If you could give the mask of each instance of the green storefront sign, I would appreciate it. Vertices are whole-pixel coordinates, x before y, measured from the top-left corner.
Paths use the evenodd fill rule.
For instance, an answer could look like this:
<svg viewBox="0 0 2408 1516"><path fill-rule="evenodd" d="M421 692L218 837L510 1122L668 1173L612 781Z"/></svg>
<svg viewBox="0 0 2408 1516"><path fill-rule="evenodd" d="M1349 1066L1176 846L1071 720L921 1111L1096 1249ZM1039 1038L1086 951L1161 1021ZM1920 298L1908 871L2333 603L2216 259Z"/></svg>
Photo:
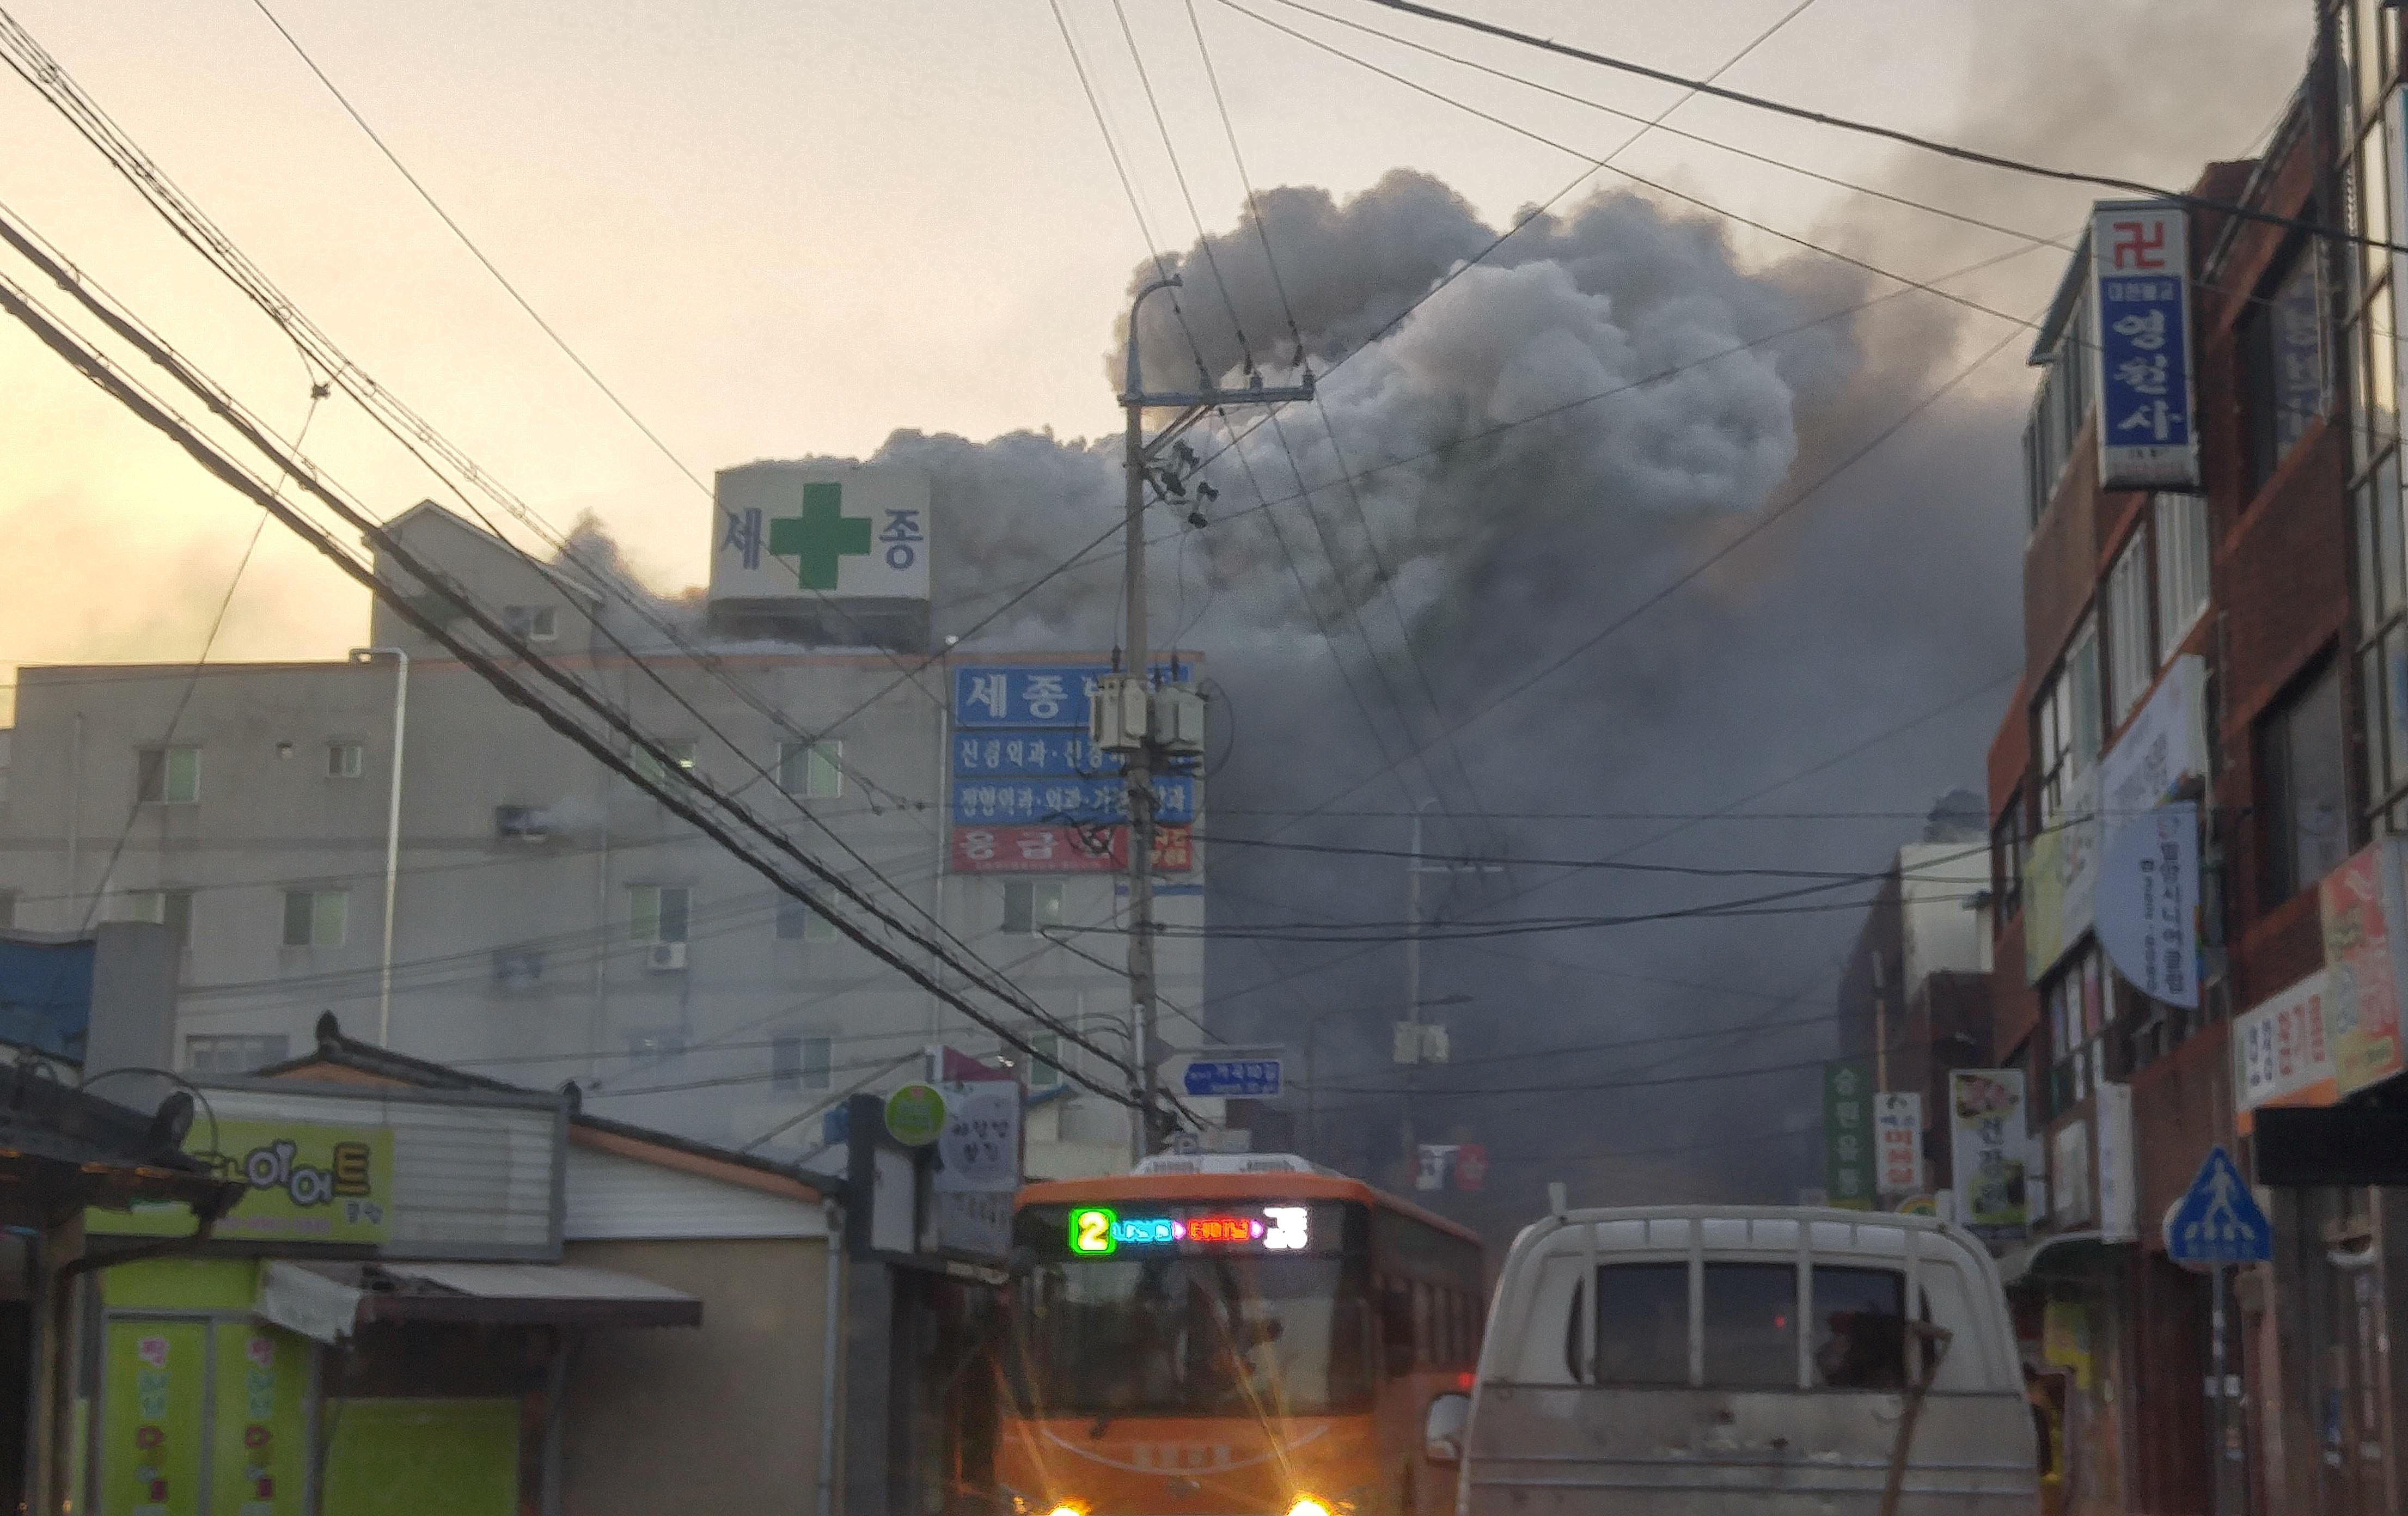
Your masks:
<svg viewBox="0 0 2408 1516"><path fill-rule="evenodd" d="M898 1088L890 1094L884 1106L884 1119L889 1134L898 1142L909 1147L924 1147L935 1142L944 1130L947 1106L941 1093L927 1083L910 1083Z"/></svg>
<svg viewBox="0 0 2408 1516"><path fill-rule="evenodd" d="M1842 1061L1825 1065L1824 1097L1825 1176L1828 1205L1844 1209L1871 1209L1875 1180L1872 1108L1873 1083L1861 1062Z"/></svg>
<svg viewBox="0 0 2408 1516"><path fill-rule="evenodd" d="M206 1509L201 1475L207 1419L208 1323L203 1320L116 1322L108 1328L101 1441L100 1510L108 1516L196 1516Z"/></svg>
<svg viewBox="0 0 2408 1516"><path fill-rule="evenodd" d="M393 1149L390 1128L333 1126L294 1122L228 1120L213 1123L205 1118L195 1121L184 1146L190 1154L213 1158L222 1172L245 1181L248 1190L215 1228L216 1237L232 1240L378 1245L389 1240L392 1223ZM179 1203L117 1211L96 1209L86 1212L86 1228L93 1234L189 1236L196 1225L189 1209Z"/></svg>

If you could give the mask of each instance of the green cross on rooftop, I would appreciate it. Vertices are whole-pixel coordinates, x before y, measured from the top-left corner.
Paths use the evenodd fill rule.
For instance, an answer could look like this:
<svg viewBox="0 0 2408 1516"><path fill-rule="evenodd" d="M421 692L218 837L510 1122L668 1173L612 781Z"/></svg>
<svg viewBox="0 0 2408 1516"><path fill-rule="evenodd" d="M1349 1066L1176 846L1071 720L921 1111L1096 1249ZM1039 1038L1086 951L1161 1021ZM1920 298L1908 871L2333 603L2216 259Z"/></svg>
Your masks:
<svg viewBox="0 0 2408 1516"><path fill-rule="evenodd" d="M796 561L798 588L834 592L838 586L842 557L868 555L872 551L872 523L867 517L846 517L841 510L842 484L836 482L805 483L800 515L775 519L769 522L768 548L772 555Z"/></svg>

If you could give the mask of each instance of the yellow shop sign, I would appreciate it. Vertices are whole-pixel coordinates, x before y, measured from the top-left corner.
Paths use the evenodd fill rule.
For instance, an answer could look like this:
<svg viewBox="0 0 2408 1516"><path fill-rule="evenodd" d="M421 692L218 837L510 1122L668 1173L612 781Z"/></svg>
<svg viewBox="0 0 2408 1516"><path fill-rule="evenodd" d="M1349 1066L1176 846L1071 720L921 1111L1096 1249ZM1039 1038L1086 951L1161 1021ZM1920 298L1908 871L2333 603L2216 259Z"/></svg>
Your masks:
<svg viewBox="0 0 2408 1516"><path fill-rule="evenodd" d="M294 1122L232 1120L212 1123L205 1117L195 1121L185 1143L186 1152L212 1163L220 1174L244 1182L245 1192L213 1233L227 1240L372 1245L384 1243L391 1236L393 1171L392 1132L384 1127L345 1127ZM133 1211L91 1210L85 1215L88 1232L120 1235L186 1236L195 1228L191 1209L179 1202L136 1207Z"/></svg>

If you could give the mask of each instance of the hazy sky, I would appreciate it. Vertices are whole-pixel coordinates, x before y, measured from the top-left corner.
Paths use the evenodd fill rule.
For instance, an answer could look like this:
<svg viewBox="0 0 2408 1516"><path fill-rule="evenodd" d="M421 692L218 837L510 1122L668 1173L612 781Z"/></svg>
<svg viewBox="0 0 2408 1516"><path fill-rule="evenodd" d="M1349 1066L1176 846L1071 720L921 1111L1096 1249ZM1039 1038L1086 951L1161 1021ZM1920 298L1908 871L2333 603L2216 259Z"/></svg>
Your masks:
<svg viewBox="0 0 2408 1516"><path fill-rule="evenodd" d="M1117 424L1101 358L1142 243L1045 0L690 3L269 0L279 15L461 223L696 474L764 455L867 451L897 426L986 436L1023 426L1087 435ZM560 525L596 511L665 586L698 579L708 529L701 497L566 364L376 152L248 0L7 0L7 8L348 352ZM2109 171L2187 179L2200 160L2246 150L2291 89L2308 32L2309 0L2207 7L2103 0L1816 0L1726 80L1804 104ZM0 334L0 663L194 656L257 517L8 324ZM1217 0L1196 3L1254 180L1356 191L1400 164L1442 177L1495 222L1563 186L1575 160L1280 36ZM308 378L280 336L204 268L26 86L0 75L0 197L280 427L300 424ZM1622 163L1735 210L1920 276L2014 245L1659 136ZM1672 124L2055 235L2073 225L2087 196L1952 165L1909 164L1866 141L1700 100ZM1462 0L1479 14L1677 70L1713 69L1797 0ZM221 659L337 654L365 629L358 594L271 525L215 651ZM1129 20L1206 222L1227 225L1241 197L1183 0L1125 0ZM1195 234L1109 0L1063 0L1160 243L1184 247ZM1241 2L1534 130L1601 154L1631 130L1609 116L1331 27L1272 0ZM1646 115L1677 92L1397 18L1359 0L1315 4ZM390 514L428 492L411 465L336 400L318 410L308 449L373 508ZM2088 68L2123 78L2170 50L2186 55L2165 110L2130 109L2110 133L2062 117L2119 103L2075 88ZM2027 311L2044 296L2063 260L2042 252L1972 290ZM1745 233L1751 255L1788 250Z"/></svg>

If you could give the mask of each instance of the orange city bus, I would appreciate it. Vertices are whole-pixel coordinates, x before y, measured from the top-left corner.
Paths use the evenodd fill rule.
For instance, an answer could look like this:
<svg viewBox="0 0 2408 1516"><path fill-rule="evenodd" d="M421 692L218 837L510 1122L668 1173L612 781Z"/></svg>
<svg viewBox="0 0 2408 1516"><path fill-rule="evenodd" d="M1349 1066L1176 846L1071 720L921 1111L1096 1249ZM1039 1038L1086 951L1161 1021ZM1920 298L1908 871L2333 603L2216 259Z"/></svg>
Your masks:
<svg viewBox="0 0 2408 1516"><path fill-rule="evenodd" d="M1433 1395L1469 1388L1486 1304L1484 1251L1475 1234L1360 1182L1284 1154L1150 1158L1129 1176L1032 1184L1017 1197L1008 1386L995 1461L1001 1506L1024 1516L1448 1516L1455 1491L1422 1462L1423 1420Z"/></svg>

